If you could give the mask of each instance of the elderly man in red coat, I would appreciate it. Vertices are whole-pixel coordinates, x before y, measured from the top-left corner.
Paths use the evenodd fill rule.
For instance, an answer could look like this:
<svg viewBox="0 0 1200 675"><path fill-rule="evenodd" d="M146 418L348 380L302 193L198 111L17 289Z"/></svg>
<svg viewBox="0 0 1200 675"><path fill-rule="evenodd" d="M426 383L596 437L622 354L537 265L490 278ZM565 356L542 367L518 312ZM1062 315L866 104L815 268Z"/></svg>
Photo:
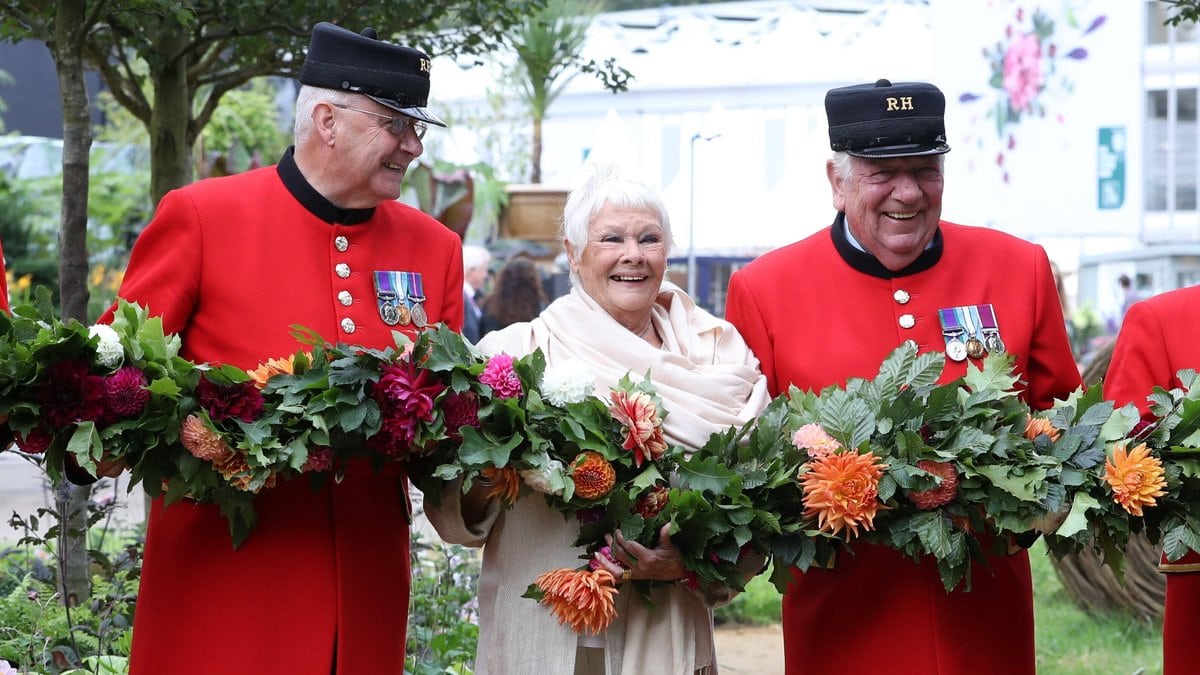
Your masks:
<svg viewBox="0 0 1200 675"><path fill-rule="evenodd" d="M993 230L962 226L940 220L945 142L943 94L931 84L879 82L833 89L825 97L833 157L826 166L837 214L833 225L801 241L762 256L731 277L726 317L738 328L760 360L774 396L794 385L812 391L856 377L874 377L882 360L901 343L914 343L920 351L945 351L947 359L943 382L956 378L990 351L1011 351L1025 383L1025 400L1041 409L1076 388L1081 381L1070 350L1050 264L1042 248ZM944 591L934 562L915 563L888 548L859 545L840 553L831 569L796 570L782 607L787 673L820 675L837 672L900 675L1017 675L1035 672L1031 578L1026 552L991 558L988 566L974 565L972 590Z"/></svg>
<svg viewBox="0 0 1200 675"><path fill-rule="evenodd" d="M1149 415L1148 396L1156 385L1168 390L1183 386L1176 373L1184 369L1200 369L1200 344L1196 337L1200 327L1200 285L1161 294L1132 305L1125 315L1104 383L1104 395L1119 405L1134 403L1145 417ZM1200 554L1192 552L1175 562L1161 561L1160 570L1168 574L1163 632L1164 675L1183 675L1200 671L1200 661L1194 651L1194 641L1200 630Z"/></svg>
<svg viewBox="0 0 1200 675"><path fill-rule="evenodd" d="M371 28L359 34L323 22L317 25L299 78L302 85L296 105L295 142L276 166L199 182L167 194L134 248L120 295L163 317L165 329L182 335L183 355L196 362L219 362L249 369L299 349L289 327L300 323L333 341L380 348L393 344L392 330L413 331L426 323L445 322L458 331L463 318L461 242L447 227L396 200L407 168L422 152L426 124L445 125L426 109L430 59L420 51L380 41ZM226 523L216 506L155 501L150 512L131 663L133 675L240 674L370 675L403 672L409 589L409 510L405 469L395 462L378 471L365 464L349 466L343 479L315 490L303 479L265 490L255 501L259 524L241 548L234 551Z"/></svg>

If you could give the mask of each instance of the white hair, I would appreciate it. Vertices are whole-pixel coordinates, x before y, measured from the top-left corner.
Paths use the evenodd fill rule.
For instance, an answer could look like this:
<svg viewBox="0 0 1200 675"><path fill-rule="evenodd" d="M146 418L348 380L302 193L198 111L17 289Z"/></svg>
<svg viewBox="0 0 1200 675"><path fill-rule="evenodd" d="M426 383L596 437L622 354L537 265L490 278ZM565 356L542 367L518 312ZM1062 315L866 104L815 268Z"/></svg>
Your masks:
<svg viewBox="0 0 1200 675"><path fill-rule="evenodd" d="M468 244L463 246L463 264L464 274L474 269L487 267L491 259L491 254L487 249L481 246Z"/></svg>
<svg viewBox="0 0 1200 675"><path fill-rule="evenodd" d="M831 160L834 168L836 177L840 180L847 180L851 175L853 170L853 166L852 162L853 156L843 151L833 152ZM939 169L944 169L945 153L937 155Z"/></svg>
<svg viewBox="0 0 1200 675"><path fill-rule="evenodd" d="M657 217L663 229L665 246L668 254L674 245L668 211L660 195L646 184L625 176L614 166L600 166L587 176L582 184L570 193L564 209L561 235L576 249L581 252L587 243L588 227L592 219L606 206L650 211Z"/></svg>
<svg viewBox="0 0 1200 675"><path fill-rule="evenodd" d="M293 137L294 144L298 147L307 142L315 130L315 124L312 118L314 109L319 103L326 102L333 104L355 105L357 94L334 89L330 89L306 85L302 85L299 91L295 107Z"/></svg>

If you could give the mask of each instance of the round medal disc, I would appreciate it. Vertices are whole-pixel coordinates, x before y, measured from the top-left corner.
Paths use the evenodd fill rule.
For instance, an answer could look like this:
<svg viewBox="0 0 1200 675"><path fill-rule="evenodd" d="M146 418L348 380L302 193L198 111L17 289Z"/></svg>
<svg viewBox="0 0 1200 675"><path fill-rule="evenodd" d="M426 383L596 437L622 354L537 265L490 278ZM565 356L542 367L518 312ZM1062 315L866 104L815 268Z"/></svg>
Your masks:
<svg viewBox="0 0 1200 675"><path fill-rule="evenodd" d="M414 304L410 311L411 320L414 325L418 327L423 327L427 325L428 319L425 311L422 305L418 303L419 304Z"/></svg>
<svg viewBox="0 0 1200 675"><path fill-rule="evenodd" d="M957 339L953 339L947 343L945 352L948 357L954 361L961 362L967 358L967 348L963 342Z"/></svg>
<svg viewBox="0 0 1200 675"><path fill-rule="evenodd" d="M396 310L398 318L398 323L401 325L408 325L411 321L409 309L402 304L396 305Z"/></svg>
<svg viewBox="0 0 1200 675"><path fill-rule="evenodd" d="M986 352L983 342L975 337L971 337L966 342L965 346L967 355L973 358L981 358Z"/></svg>
<svg viewBox="0 0 1200 675"><path fill-rule="evenodd" d="M989 333L985 339L987 347L990 351L997 352L1002 352L1006 349L1004 343L997 333Z"/></svg>

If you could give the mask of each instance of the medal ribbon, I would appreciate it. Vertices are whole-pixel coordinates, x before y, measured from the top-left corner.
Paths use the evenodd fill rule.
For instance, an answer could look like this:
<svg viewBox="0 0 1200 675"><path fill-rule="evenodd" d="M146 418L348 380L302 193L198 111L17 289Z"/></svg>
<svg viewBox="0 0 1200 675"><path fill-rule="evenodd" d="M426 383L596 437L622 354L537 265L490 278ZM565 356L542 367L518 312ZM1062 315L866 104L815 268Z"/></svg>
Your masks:
<svg viewBox="0 0 1200 675"><path fill-rule="evenodd" d="M392 282L393 277L391 272L383 271L374 271L374 280L378 298L382 301L388 297L395 297L396 292Z"/></svg>
<svg viewBox="0 0 1200 675"><path fill-rule="evenodd" d="M978 312L982 329L986 330L996 330L998 327L995 318L992 304L980 305L975 308Z"/></svg>
<svg viewBox="0 0 1200 675"><path fill-rule="evenodd" d="M409 277L410 282L408 288L409 293L408 297L415 303L423 302L425 298L423 291L423 285L421 273L417 272L406 273Z"/></svg>

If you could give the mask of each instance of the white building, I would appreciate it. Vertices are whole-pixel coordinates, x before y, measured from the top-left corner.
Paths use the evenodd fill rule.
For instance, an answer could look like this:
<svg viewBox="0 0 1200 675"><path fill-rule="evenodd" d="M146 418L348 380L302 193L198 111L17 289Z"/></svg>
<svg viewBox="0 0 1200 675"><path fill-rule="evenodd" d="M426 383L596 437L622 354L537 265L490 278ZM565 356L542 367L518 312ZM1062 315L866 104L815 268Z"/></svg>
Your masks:
<svg viewBox="0 0 1200 675"><path fill-rule="evenodd" d="M620 162L661 191L670 207L679 254L750 256L800 238L830 223L834 214L823 166L829 152L823 100L828 88L878 79L933 81L946 93L949 144L944 218L953 221L995 227L1043 244L1060 267L1072 274L1093 255L1108 259L1143 243L1200 243L1200 216L1197 212L1197 89L1200 84L1200 45L1195 28L1166 29L1164 3L1144 0L787 0L714 4L603 14L590 29L586 56L600 60L613 56L635 76L627 92L613 96L587 75L578 76L550 108L544 124L543 180L548 184L573 185L587 161ZM478 140L489 135L524 144L529 124L515 100L497 114L487 96L505 92L495 69L462 69L435 63L433 101L459 124L444 144L429 150L453 161L502 163ZM1100 274L1105 280L1078 287L1103 313L1120 304L1114 278L1137 267L1129 261ZM1186 280L1151 278L1147 292L1173 287Z"/></svg>

